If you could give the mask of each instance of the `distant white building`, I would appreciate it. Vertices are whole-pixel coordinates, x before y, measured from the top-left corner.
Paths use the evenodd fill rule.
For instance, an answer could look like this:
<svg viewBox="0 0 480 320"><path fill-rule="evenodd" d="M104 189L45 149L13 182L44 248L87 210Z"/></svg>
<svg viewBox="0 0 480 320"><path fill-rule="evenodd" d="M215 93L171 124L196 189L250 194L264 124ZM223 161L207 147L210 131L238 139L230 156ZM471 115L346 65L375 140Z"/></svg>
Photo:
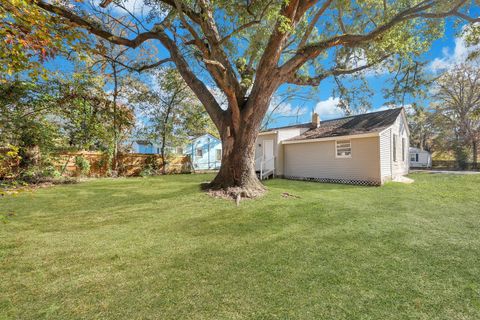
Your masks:
<svg viewBox="0 0 480 320"><path fill-rule="evenodd" d="M432 164L432 159L431 155L428 151L422 150L418 148L412 147L409 148L410 167L425 168L431 168Z"/></svg>

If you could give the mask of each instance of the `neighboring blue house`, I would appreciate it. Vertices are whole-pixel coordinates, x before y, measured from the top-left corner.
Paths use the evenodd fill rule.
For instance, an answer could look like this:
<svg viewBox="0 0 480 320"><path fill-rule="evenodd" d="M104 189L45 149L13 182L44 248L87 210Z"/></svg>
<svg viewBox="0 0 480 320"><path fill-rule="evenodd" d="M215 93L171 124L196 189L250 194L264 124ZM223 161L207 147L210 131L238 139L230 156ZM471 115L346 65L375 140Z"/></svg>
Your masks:
<svg viewBox="0 0 480 320"><path fill-rule="evenodd" d="M159 154L161 145L150 141L142 140L137 140L132 143L132 148L134 151L134 153L147 154Z"/></svg>
<svg viewBox="0 0 480 320"><path fill-rule="evenodd" d="M149 154L160 154L161 143L146 139L142 138L131 138L124 142L123 145L130 153Z"/></svg>
<svg viewBox="0 0 480 320"><path fill-rule="evenodd" d="M219 169L221 164L222 150L222 146L221 141L217 138L209 134L205 134L191 140L191 141L186 147L183 154L189 155L192 161L193 166L195 170L206 170Z"/></svg>

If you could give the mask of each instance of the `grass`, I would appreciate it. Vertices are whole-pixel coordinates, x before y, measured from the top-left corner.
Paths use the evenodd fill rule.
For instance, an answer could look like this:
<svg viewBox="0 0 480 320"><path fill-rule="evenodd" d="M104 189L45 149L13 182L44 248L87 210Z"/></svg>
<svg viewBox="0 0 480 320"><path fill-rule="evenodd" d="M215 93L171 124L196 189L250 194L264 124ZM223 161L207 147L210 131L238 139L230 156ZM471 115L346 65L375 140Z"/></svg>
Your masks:
<svg viewBox="0 0 480 320"><path fill-rule="evenodd" d="M391 183L379 188L278 180L266 181L270 193L258 200L244 201L239 208L231 202L210 198L198 189L199 183L212 177L207 175L187 175L145 178L95 180L76 185L57 186L0 199L0 210L6 223L0 225L0 319L480 319L480 175L461 176L414 174L415 183L411 185ZM282 192L288 192L301 198L284 198Z"/></svg>

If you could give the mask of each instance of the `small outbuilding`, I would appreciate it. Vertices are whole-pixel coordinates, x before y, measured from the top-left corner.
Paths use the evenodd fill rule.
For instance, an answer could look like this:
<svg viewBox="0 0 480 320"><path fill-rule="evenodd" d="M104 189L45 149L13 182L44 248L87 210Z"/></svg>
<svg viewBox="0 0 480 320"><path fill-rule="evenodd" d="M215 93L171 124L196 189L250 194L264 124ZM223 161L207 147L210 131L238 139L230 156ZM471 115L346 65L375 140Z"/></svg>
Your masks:
<svg viewBox="0 0 480 320"><path fill-rule="evenodd" d="M409 149L410 167L415 168L431 168L432 164L432 158L431 153L425 150L419 149L421 148L410 147Z"/></svg>

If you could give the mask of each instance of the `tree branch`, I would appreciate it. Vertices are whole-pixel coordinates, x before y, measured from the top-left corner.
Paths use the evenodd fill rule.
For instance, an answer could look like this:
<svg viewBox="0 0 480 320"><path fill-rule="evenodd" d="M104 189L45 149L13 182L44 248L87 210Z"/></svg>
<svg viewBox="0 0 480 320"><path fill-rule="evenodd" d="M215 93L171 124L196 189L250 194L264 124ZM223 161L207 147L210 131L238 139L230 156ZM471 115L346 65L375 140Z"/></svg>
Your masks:
<svg viewBox="0 0 480 320"><path fill-rule="evenodd" d="M377 27L367 34L346 34L338 35L317 43L311 44L299 49L295 55L282 66L280 68L280 72L282 77L288 78L291 73L297 70L306 62L315 58L324 51L329 48L342 45L345 46L355 47L372 40L378 37L391 29L400 23L404 21L419 17L430 18L438 18L448 16L455 15L459 7L464 4L466 0L459 1L455 6L454 9L443 13L438 13L434 14L425 12L436 4L436 2L432 0L428 0L422 2L395 15L389 22Z"/></svg>
<svg viewBox="0 0 480 320"><path fill-rule="evenodd" d="M307 86L318 86L321 82L323 80L330 76L337 76L342 75L353 74L369 68L385 60L392 55L390 54L384 56L378 60L374 62L370 63L354 68L347 69L343 68L335 68L320 74L314 77L310 77L300 76L295 74L287 80L287 83L298 85Z"/></svg>
<svg viewBox="0 0 480 320"><path fill-rule="evenodd" d="M134 71L140 73L146 70L152 69L160 66L160 65L173 61L171 60L173 59L169 58L162 59L154 63L150 64L145 64L137 66L129 65L111 57L105 54L99 53L101 52L95 52L107 60L115 63L129 70Z"/></svg>
<svg viewBox="0 0 480 320"><path fill-rule="evenodd" d="M135 38L131 39L114 35L114 34L109 31L103 29L92 22L60 6L50 4L42 0L34 1L30 0L32 3L49 12L57 15L68 20L72 24L84 28L89 32L97 36L105 39L114 44L127 46L132 48L136 48L146 41L152 39L158 39L157 33L150 31L138 34Z"/></svg>
<svg viewBox="0 0 480 320"><path fill-rule="evenodd" d="M307 42L310 35L319 19L330 5L333 1L334 0L327 0L317 12L312 19L307 28L298 46L300 48L302 48L306 43Z"/></svg>

